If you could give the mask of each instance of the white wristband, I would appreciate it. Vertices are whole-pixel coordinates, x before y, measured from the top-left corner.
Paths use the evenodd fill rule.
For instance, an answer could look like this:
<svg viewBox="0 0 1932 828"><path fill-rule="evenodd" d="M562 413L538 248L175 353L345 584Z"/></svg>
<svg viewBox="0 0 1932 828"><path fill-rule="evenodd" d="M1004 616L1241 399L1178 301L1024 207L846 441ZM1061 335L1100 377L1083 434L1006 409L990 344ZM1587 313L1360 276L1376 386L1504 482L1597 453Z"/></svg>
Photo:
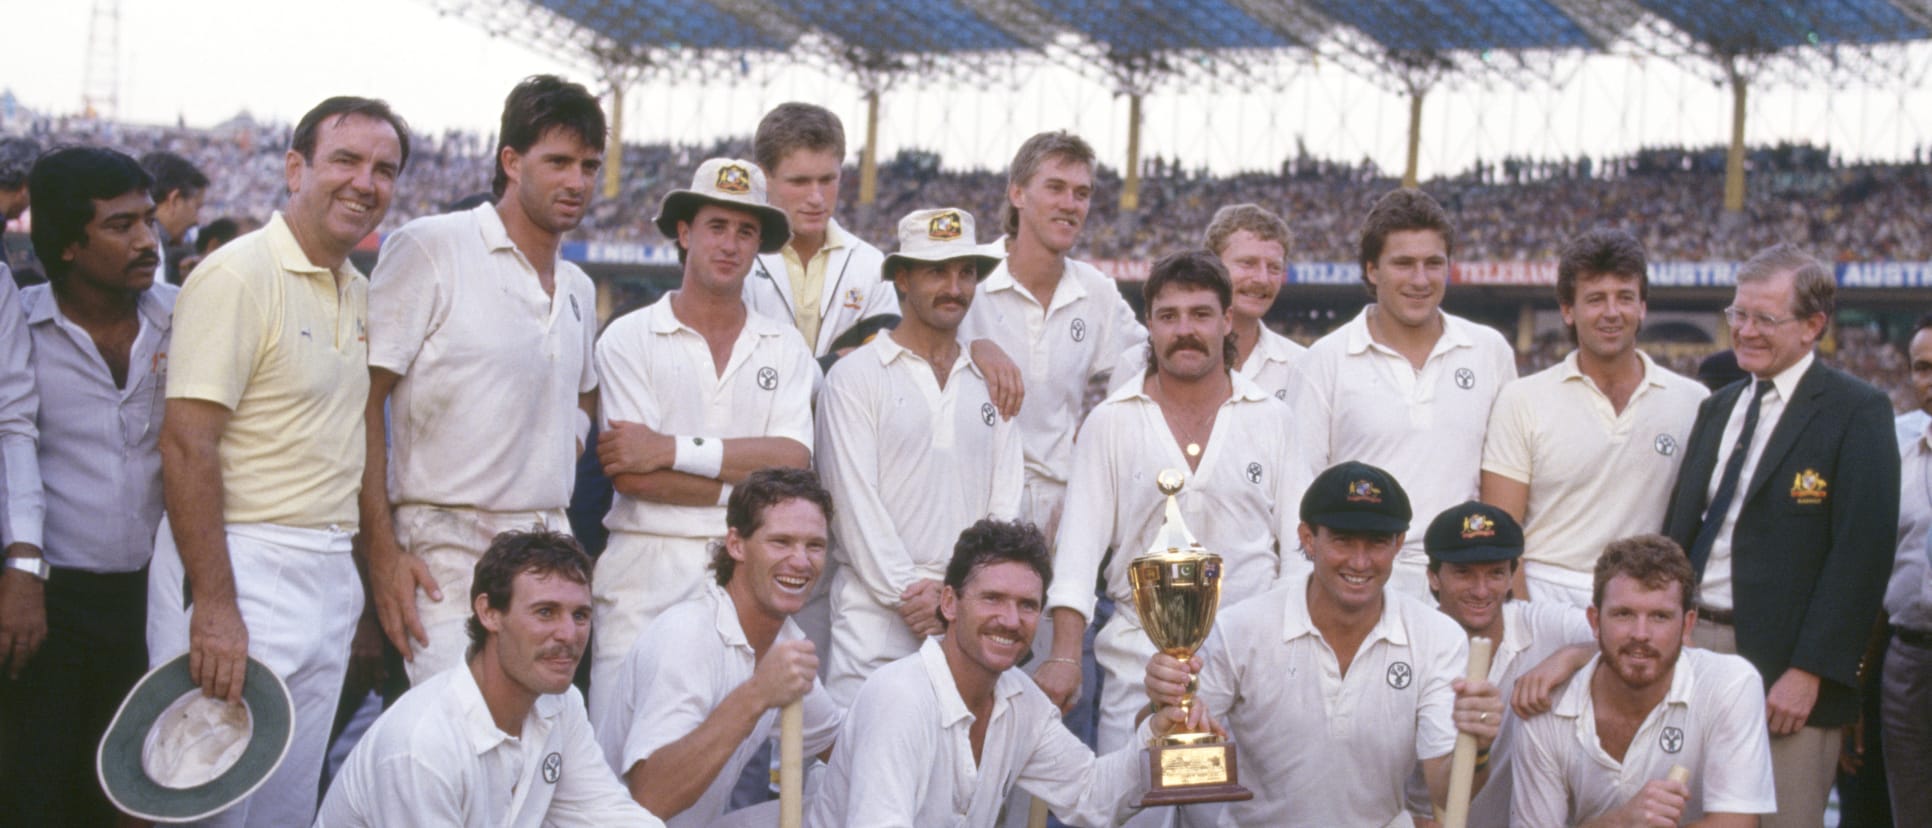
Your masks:
<svg viewBox="0 0 1932 828"><path fill-rule="evenodd" d="M718 506L727 506L730 497L734 488L732 484L726 483L721 483L721 488L719 497L717 503Z"/></svg>
<svg viewBox="0 0 1932 828"><path fill-rule="evenodd" d="M701 477L717 479L721 472L724 452L723 439L712 437L677 436L675 440L675 448L672 470Z"/></svg>

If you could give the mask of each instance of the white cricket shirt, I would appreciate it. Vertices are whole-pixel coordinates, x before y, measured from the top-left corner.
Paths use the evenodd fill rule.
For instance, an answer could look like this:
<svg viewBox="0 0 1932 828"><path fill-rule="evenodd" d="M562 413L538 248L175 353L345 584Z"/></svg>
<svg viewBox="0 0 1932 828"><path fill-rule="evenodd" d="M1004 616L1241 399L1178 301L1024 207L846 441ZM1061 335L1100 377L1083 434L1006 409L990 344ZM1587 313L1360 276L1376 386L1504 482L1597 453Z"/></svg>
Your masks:
<svg viewBox="0 0 1932 828"><path fill-rule="evenodd" d="M796 327L749 311L722 373L716 370L705 336L676 319L668 293L658 301L613 321L596 343L597 366L603 382L599 413L605 427L617 420L641 423L667 435L722 438L779 437L793 440L809 450L813 446L812 397L820 372ZM709 538L724 534L724 506L685 506L642 501L617 492L604 524L611 530L672 537Z"/></svg>
<svg viewBox="0 0 1932 828"><path fill-rule="evenodd" d="M1699 404L1709 393L1701 384L1664 369L1639 350L1645 376L1620 414L1592 379L1580 372L1574 350L1559 364L1505 385L1496 401L1483 450L1482 470L1528 485L1524 560L1560 567L1588 579L1604 547L1614 540L1660 528Z"/></svg>
<svg viewBox="0 0 1932 828"><path fill-rule="evenodd" d="M1649 780L1665 778L1674 764L1691 770L1690 795L1682 820L1689 824L1710 813L1765 814L1776 810L1762 679L1744 658L1687 647L1681 651L1667 696L1642 722L1621 763L1611 758L1601 747L1590 687L1602 656L1596 657L1569 682L1551 712L1523 723L1515 763L1512 825L1527 828L1575 824L1595 818L1628 802Z"/></svg>
<svg viewBox="0 0 1932 828"><path fill-rule="evenodd" d="M580 394L595 390L598 383L592 352L597 330L595 287L581 269L559 257L554 263L554 296L543 291L536 268L512 242L494 205L486 203L470 211L418 218L387 237L369 283L369 365L401 375L390 401L389 485L391 503L465 507L491 511L533 511L568 507L574 482Z"/></svg>

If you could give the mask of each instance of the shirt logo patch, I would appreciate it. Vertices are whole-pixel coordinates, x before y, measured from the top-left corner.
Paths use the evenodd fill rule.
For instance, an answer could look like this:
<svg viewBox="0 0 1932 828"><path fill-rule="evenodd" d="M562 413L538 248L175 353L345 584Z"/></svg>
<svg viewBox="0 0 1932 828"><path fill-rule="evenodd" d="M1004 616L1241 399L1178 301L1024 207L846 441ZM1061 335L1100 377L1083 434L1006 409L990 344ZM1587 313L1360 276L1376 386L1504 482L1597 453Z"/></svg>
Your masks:
<svg viewBox="0 0 1932 828"><path fill-rule="evenodd" d="M861 310L863 306L863 296L860 290L856 288L848 289L843 304L843 308L850 310Z"/></svg>
<svg viewBox="0 0 1932 828"><path fill-rule="evenodd" d="M1389 666L1386 676L1387 683L1393 688L1399 690L1405 689L1412 683L1413 677L1412 669L1408 663L1398 661Z"/></svg>
<svg viewBox="0 0 1932 828"><path fill-rule="evenodd" d="M1348 486L1346 501L1351 502L1361 502L1378 504L1382 502L1381 489L1365 479L1351 482Z"/></svg>
<svg viewBox="0 0 1932 828"><path fill-rule="evenodd" d="M1791 496L1799 504L1816 504L1824 502L1827 497L1827 481L1813 469L1807 469L1795 475Z"/></svg>
<svg viewBox="0 0 1932 828"><path fill-rule="evenodd" d="M1070 335L1074 342L1080 342L1085 340L1087 331L1087 326L1083 318L1074 318L1070 324Z"/></svg>
<svg viewBox="0 0 1932 828"><path fill-rule="evenodd" d="M1463 519L1461 533L1461 538L1467 540L1488 537L1492 537L1496 534L1495 525L1487 516L1480 514L1470 514Z"/></svg>
<svg viewBox="0 0 1932 828"><path fill-rule="evenodd" d="M777 387L779 378L776 370L770 367L764 367L759 369L756 376L756 381L759 387L765 390L773 390Z"/></svg>
<svg viewBox="0 0 1932 828"><path fill-rule="evenodd" d="M1274 392L1274 396L1279 400L1286 400L1286 389L1281 389Z"/></svg>
<svg viewBox="0 0 1932 828"><path fill-rule="evenodd" d="M1460 389L1469 390L1474 388L1476 382L1476 378L1474 372L1467 368L1458 368L1454 374L1454 382Z"/></svg>
<svg viewBox="0 0 1932 828"><path fill-rule="evenodd" d="M1250 462L1246 467L1246 474L1247 478L1251 483L1259 484L1263 481L1264 469L1258 462Z"/></svg>
<svg viewBox="0 0 1932 828"><path fill-rule="evenodd" d="M980 410L980 416L985 425L991 427L995 424L997 413L996 409L990 402L982 403Z"/></svg>
<svg viewBox="0 0 1932 828"><path fill-rule="evenodd" d="M1668 457L1674 455L1678 447L1676 439L1672 435L1667 434L1659 434L1654 441L1654 449L1661 455Z"/></svg>
<svg viewBox="0 0 1932 828"><path fill-rule="evenodd" d="M1684 733L1680 728L1673 726L1668 726L1662 729L1659 740L1659 745L1664 752L1671 754L1678 754L1684 746Z"/></svg>
<svg viewBox="0 0 1932 828"><path fill-rule="evenodd" d="M559 752L552 752L545 757L542 763L542 772L545 782L555 784L559 779L561 774L562 758Z"/></svg>

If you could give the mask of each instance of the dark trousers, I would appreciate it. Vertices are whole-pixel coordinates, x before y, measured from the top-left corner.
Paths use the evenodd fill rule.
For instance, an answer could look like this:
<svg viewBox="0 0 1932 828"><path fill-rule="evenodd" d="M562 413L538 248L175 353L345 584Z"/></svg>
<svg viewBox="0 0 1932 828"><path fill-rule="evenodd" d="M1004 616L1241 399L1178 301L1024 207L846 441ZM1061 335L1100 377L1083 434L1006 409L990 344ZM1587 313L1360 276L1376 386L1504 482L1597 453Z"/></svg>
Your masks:
<svg viewBox="0 0 1932 828"><path fill-rule="evenodd" d="M146 571L104 574L56 568L44 588L48 637L16 680L0 675L0 822L24 826L104 826L113 824L116 813L103 794L95 774L95 755L102 735L123 700L148 667L145 637Z"/></svg>

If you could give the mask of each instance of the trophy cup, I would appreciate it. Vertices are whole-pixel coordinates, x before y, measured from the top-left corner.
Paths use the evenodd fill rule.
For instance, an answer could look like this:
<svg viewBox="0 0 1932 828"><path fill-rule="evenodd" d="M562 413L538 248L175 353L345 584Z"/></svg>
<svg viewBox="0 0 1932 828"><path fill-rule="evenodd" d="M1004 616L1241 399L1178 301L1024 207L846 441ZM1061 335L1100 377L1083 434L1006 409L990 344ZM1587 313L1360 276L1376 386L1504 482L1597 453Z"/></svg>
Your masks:
<svg viewBox="0 0 1932 828"><path fill-rule="evenodd" d="M1182 472L1169 468L1157 474L1157 485L1166 498L1164 521L1148 551L1129 562L1128 570L1136 611L1146 633L1160 651L1186 662L1206 639L1217 611L1221 588L1221 557L1204 549L1186 528L1175 497L1185 483ZM1140 803L1142 807L1252 799L1253 793L1237 783L1235 745L1215 740L1212 733L1174 732L1155 740L1149 747L1150 790ZM1179 704L1184 716L1193 703L1193 682Z"/></svg>

